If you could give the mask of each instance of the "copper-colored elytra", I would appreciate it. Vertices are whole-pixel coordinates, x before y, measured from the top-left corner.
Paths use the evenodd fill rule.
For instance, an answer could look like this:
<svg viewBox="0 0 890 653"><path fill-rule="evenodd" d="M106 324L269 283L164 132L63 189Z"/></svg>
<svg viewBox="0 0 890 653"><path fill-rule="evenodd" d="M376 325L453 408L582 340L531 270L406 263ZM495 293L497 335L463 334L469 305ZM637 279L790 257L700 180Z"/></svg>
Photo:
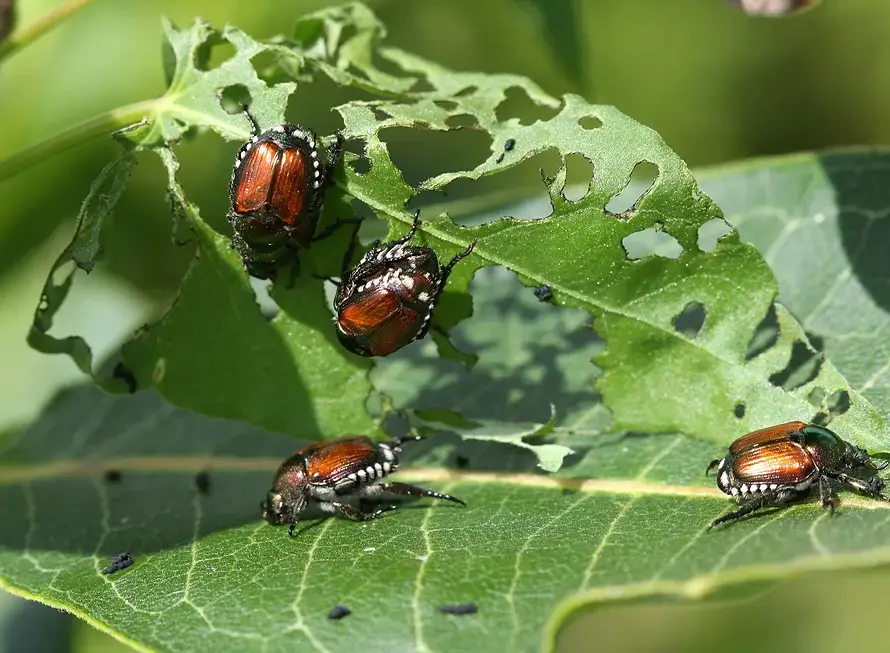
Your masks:
<svg viewBox="0 0 890 653"><path fill-rule="evenodd" d="M377 448L371 440L365 437L347 437L311 445L300 452L306 461L308 474L310 481L316 473L326 479L334 481L346 476L353 468L365 466L369 460L374 461L377 457Z"/></svg>
<svg viewBox="0 0 890 653"><path fill-rule="evenodd" d="M753 431L741 437L730 445L729 451L733 453L739 453L745 449L756 445L760 445L778 440L786 440L791 432L799 432L806 427L806 423L798 421L793 421Z"/></svg>
<svg viewBox="0 0 890 653"><path fill-rule="evenodd" d="M412 340L420 329L420 317L417 312L407 308L403 308L389 318L377 331L372 334L370 348L373 355L378 356L385 356L391 354L404 344L406 337Z"/></svg>
<svg viewBox="0 0 890 653"><path fill-rule="evenodd" d="M244 161L240 180L237 188L234 205L234 210L239 213L268 212L286 224L294 226L303 208L308 178L308 171L303 153L299 150L283 149L274 142L261 142L251 149Z"/></svg>
<svg viewBox="0 0 890 653"><path fill-rule="evenodd" d="M385 288L381 288L376 292L357 297L354 303L348 304L342 308L338 319L342 327L352 333L363 334L375 329L395 313L401 309L402 303L398 295Z"/></svg>
<svg viewBox="0 0 890 653"><path fill-rule="evenodd" d="M816 468L812 459L798 443L788 440L765 443L742 453L735 460L733 467L734 474L749 483L772 483L791 484L801 482L815 472Z"/></svg>
<svg viewBox="0 0 890 653"><path fill-rule="evenodd" d="M277 175L270 193L270 199L271 211L283 222L289 225L295 224L302 210L308 184L306 160L302 151L296 149L280 150L277 171Z"/></svg>
<svg viewBox="0 0 890 653"><path fill-rule="evenodd" d="M241 175L234 198L233 207L236 212L244 214L261 211L266 208L270 187L274 181L277 156L280 149L274 143L263 142L252 148L243 162Z"/></svg>

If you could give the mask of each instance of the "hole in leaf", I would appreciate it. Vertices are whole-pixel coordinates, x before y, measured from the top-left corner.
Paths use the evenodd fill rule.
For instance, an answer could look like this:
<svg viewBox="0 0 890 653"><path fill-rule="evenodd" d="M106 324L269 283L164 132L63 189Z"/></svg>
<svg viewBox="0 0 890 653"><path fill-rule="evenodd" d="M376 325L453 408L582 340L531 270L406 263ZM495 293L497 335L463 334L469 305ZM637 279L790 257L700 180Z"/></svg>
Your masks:
<svg viewBox="0 0 890 653"><path fill-rule="evenodd" d="M621 192L609 200L605 207L605 211L613 215L624 217L628 214L635 211L639 202L653 185L658 173L658 167L653 163L646 161L641 161L634 167L629 182Z"/></svg>
<svg viewBox="0 0 890 653"><path fill-rule="evenodd" d="M455 97L467 97L474 94L478 91L478 86L473 85L466 87L453 95Z"/></svg>
<svg viewBox="0 0 890 653"><path fill-rule="evenodd" d="M746 408L744 403L740 402L736 404L734 410L734 414L736 418L741 419L745 416Z"/></svg>
<svg viewBox="0 0 890 653"><path fill-rule="evenodd" d="M660 230L660 224L658 228L650 228L630 234L623 239L622 243L630 260L637 260L650 255L655 255L673 259L678 258L683 250L679 242L672 236Z"/></svg>
<svg viewBox="0 0 890 653"><path fill-rule="evenodd" d="M584 129L591 130L602 127L603 123L600 119L594 116L583 116L579 121L580 126Z"/></svg>
<svg viewBox="0 0 890 653"><path fill-rule="evenodd" d="M578 153L572 153L566 156L567 176L567 183L563 194L566 199L571 202L577 202L583 199L588 194L592 180L593 172L593 164L585 157Z"/></svg>
<svg viewBox="0 0 890 653"><path fill-rule="evenodd" d="M825 390L821 387L817 386L811 390L807 397L807 401L812 405L817 407L821 407L825 398Z"/></svg>
<svg viewBox="0 0 890 653"><path fill-rule="evenodd" d="M746 360L751 360L762 353L771 348L777 343L779 336L779 332L778 321L774 305L770 305L766 315L755 330L749 343L746 354Z"/></svg>
<svg viewBox="0 0 890 653"><path fill-rule="evenodd" d="M813 380L818 375L823 360L820 354L802 341L798 340L793 343L790 360L784 369L770 376L769 381L772 385L788 390L799 387Z"/></svg>
<svg viewBox="0 0 890 653"><path fill-rule="evenodd" d="M521 125L530 125L537 121L547 121L551 119L558 113L559 109L540 106L533 101L524 90L518 87L511 87L505 91L505 99L496 107L496 118L503 123L511 118L518 118Z"/></svg>
<svg viewBox="0 0 890 653"><path fill-rule="evenodd" d="M851 405L850 395L847 390L838 390L829 397L826 403L832 418L842 415L848 411Z"/></svg>
<svg viewBox="0 0 890 653"><path fill-rule="evenodd" d="M236 54L236 50L234 45L223 37L219 32L213 32L208 39L197 48L194 58L194 64L197 69L203 71L207 71L220 66Z"/></svg>
<svg viewBox="0 0 890 653"><path fill-rule="evenodd" d="M429 178L445 172L474 169L481 162L488 158L491 148L492 137L486 132L474 130L458 130L446 132L400 127L382 129L379 133L381 140L387 143L392 161L403 173L406 183L415 186Z"/></svg>
<svg viewBox="0 0 890 653"><path fill-rule="evenodd" d="M732 230L723 218L715 218L701 225L698 234L698 248L704 252L712 252L716 247L720 238L732 232Z"/></svg>
<svg viewBox="0 0 890 653"><path fill-rule="evenodd" d="M422 76L417 78L413 85L409 88L409 93L430 93L436 91L435 87L431 84L426 76ZM399 73L399 77L405 74L403 73Z"/></svg>
<svg viewBox="0 0 890 653"><path fill-rule="evenodd" d="M688 303L681 313L674 318L673 325L677 332L692 338L697 337L701 331L705 323L706 317L706 312L705 307L699 302L693 301Z"/></svg>
<svg viewBox="0 0 890 653"><path fill-rule="evenodd" d="M378 121L385 121L391 118L391 114L382 109L383 108L375 107L373 109L375 117Z"/></svg>
<svg viewBox="0 0 890 653"><path fill-rule="evenodd" d="M250 61L258 77L264 81L270 86L293 78L288 76L286 71L288 68L287 62L271 51L267 50L263 50L252 57ZM293 73L297 73L296 69Z"/></svg>
<svg viewBox="0 0 890 653"><path fill-rule="evenodd" d="M478 125L478 122L475 116L466 113L462 113L450 117L444 122L449 128L456 129L474 127Z"/></svg>
<svg viewBox="0 0 890 653"><path fill-rule="evenodd" d="M220 104L226 112L233 115L241 113L244 106L250 106L252 102L252 97L246 86L239 84L226 87L220 94Z"/></svg>
<svg viewBox="0 0 890 653"><path fill-rule="evenodd" d="M435 100L434 103L437 106L447 111L452 111L456 109L460 105L456 102L451 100Z"/></svg>
<svg viewBox="0 0 890 653"><path fill-rule="evenodd" d="M544 219L552 213L552 207L547 189L541 182L540 171L541 167L549 174L555 174L561 164L561 159L556 148L549 148L496 175L485 176L476 181L460 178L456 179L447 185L447 200L455 203L447 207L450 217L456 222L467 227L493 221L505 215L519 219ZM410 211L430 205L441 204L444 192L423 190L412 198L408 205ZM468 198L470 202L457 202Z"/></svg>
<svg viewBox="0 0 890 653"><path fill-rule="evenodd" d="M388 232L388 223L384 220L380 219L372 208L367 204L357 199L353 198L350 204L356 217L361 219L358 235L359 242L363 244L367 244L377 240L383 241L387 238ZM356 254L356 261L359 255Z"/></svg>
<svg viewBox="0 0 890 653"><path fill-rule="evenodd" d="M350 167L354 170L356 174L361 175L367 174L371 168L371 161L366 157L359 157L354 159L349 163Z"/></svg>

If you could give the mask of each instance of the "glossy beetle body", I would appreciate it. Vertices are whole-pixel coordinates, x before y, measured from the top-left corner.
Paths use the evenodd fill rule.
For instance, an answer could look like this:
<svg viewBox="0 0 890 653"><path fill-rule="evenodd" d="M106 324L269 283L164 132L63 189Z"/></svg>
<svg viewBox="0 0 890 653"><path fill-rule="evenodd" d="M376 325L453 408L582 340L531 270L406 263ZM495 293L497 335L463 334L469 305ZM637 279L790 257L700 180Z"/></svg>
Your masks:
<svg viewBox="0 0 890 653"><path fill-rule="evenodd" d="M245 109L245 115L251 123L253 136L238 152L229 188L231 208L227 216L234 230L233 246L240 255L249 274L260 279L273 279L278 262L308 246L314 235L325 190L341 153L342 139L338 133L336 144L331 147L327 164L321 160L314 131L294 124L282 124L260 133L259 126Z"/></svg>
<svg viewBox="0 0 890 653"><path fill-rule="evenodd" d="M866 480L851 476L848 472L861 468L872 470L884 469L890 462L875 465L867 452L845 441L828 429L817 425L794 421L755 431L741 437L731 444L725 458L710 462L707 471L717 468L717 487L741 502L739 509L712 521L711 527L730 521L734 521L759 508L780 506L806 495L814 485L818 485L823 507L833 511L837 505L836 486L840 484L848 485L868 496L889 500L881 493L885 481L874 474Z"/></svg>
<svg viewBox="0 0 890 653"><path fill-rule="evenodd" d="M339 340L346 349L361 356L386 356L415 340L423 338L428 331L434 308L453 267L473 250L475 241L440 269L436 253L428 247L407 245L408 241L414 236L420 223L418 211L410 232L403 238L371 248L353 269L344 272L334 303L334 308L337 314L334 320Z"/></svg>
<svg viewBox="0 0 890 653"><path fill-rule="evenodd" d="M347 436L339 439L315 443L299 451L282 464L276 474L273 484L261 506L264 519L273 525L290 524L289 534L293 537L295 526L311 500L324 512L335 513L361 521L375 519L385 512L396 509L398 506L383 506L372 512L364 512L348 503L349 498L378 500L384 493L440 498L465 505L463 501L452 496L402 483L380 481L399 468L398 456L404 439L395 439L387 443L376 443L364 436ZM418 440L416 436L408 439Z"/></svg>

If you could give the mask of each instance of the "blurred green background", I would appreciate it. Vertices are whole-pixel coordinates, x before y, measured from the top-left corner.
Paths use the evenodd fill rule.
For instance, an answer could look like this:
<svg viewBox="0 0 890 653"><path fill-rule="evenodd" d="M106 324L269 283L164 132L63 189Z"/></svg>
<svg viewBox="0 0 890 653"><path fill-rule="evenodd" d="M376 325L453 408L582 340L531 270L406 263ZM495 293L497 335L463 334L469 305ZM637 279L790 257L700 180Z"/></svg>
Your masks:
<svg viewBox="0 0 890 653"><path fill-rule="evenodd" d="M877 0L830 0L794 19L749 18L723 0L378 0L369 3L389 27L389 42L458 70L519 73L530 77L551 94L578 93L597 103L611 104L655 130L693 167L752 157L842 145L890 143L890 83L890 3ZM271 37L292 25L298 15L332 3L309 0L96 0L56 29L0 66L0 161L80 121L163 93L160 16L186 26L198 15L219 26L231 22L257 38ZM864 624L878 623L887 571L848 577L837 575L790 581L759 598L715 607L668 603L616 608L579 617L566 629L561 645L566 652L595 650L671 651L827 651L873 645ZM64 151L0 184L0 402L0 431L27 420L59 386L80 378L72 362L31 353L24 340L46 271L66 241L91 181L118 149L108 138ZM102 354L170 298L187 263L187 254L171 245L162 171L156 161L146 157L136 170L108 238L108 263L82 283L60 318L58 333L83 332ZM50 609L0 594L0 650L97 651L123 647L109 638ZM237 146L208 133L181 145L181 182L207 219L223 228L230 163ZM472 134L395 134L383 134L410 183L442 171L473 167L487 155L487 146ZM353 97L322 81L297 89L288 116L328 133L340 125L330 107ZM489 181L455 184L448 199L508 191L517 199L541 192L536 162ZM58 0L19 0L18 27L26 26L64 3ZM509 108L526 122L545 114L518 97Z"/></svg>

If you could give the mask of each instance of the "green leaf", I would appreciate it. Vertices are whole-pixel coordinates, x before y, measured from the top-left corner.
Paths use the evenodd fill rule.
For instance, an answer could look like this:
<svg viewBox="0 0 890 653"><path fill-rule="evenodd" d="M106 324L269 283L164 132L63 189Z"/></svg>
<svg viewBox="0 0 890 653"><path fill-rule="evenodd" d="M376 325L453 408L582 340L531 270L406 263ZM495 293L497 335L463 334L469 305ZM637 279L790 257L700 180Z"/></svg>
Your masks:
<svg viewBox="0 0 890 653"><path fill-rule="evenodd" d="M350 200L362 202L388 223L390 236L404 234L412 219L406 206L419 192L441 190L456 181L500 174L548 150L557 150L563 165L544 180L550 207L540 220L504 218L474 227L459 227L446 215L426 215L416 242L429 245L445 261L476 241L474 253L455 268L433 321L442 354L458 357L443 335L472 313L468 284L481 268L501 265L516 273L526 286L550 285L557 305L579 308L595 318L594 327L608 344L595 358L602 373L595 384L614 419L614 428L646 432L682 432L722 443L762 425L793 419L810 419L826 410L824 398L849 389L845 379L826 360L815 375L796 385L769 381L786 375L797 343L811 347L799 325L780 307L775 309L782 333L775 344L749 358L750 345L776 294L776 280L760 254L731 231L710 250L699 248L699 231L721 214L715 203L703 195L683 161L652 131L610 107L591 105L578 96L548 97L535 83L519 76L456 72L384 44L385 29L365 6L350 4L324 10L300 20L293 40L261 45L233 27L220 34L234 46L235 56L208 72L195 65L208 42L221 36L201 21L186 31L167 26L167 37L176 60L169 89L145 124L126 134L139 148L157 151L168 170L168 194L177 221L194 232L197 256L184 280L179 297L160 321L123 346L123 360L143 386L153 383L172 403L211 415L243 419L264 428L306 438L380 430L365 408L373 389L366 376L372 363L347 354L335 341L321 281L316 277L336 275L350 238L348 232L301 255L300 275L290 288L281 274L272 294L281 312L270 321L262 317L248 282L228 244L228 233L219 233L186 198L175 177L178 163L167 143L195 126L208 126L227 138L246 138L242 117L225 114L217 97L224 87L243 83L254 99L253 110L263 126L280 121L292 82L270 87L251 68L252 57L271 50L282 69L300 80L326 75L339 85L358 88L382 99L355 101L336 107L343 120L343 136L360 142L370 170L358 173L351 154L336 177L340 189L328 194L323 225L351 214ZM436 174L412 189L392 160L382 132L394 128L450 130L449 119L468 115L491 140L490 155L473 169ZM850 392L850 409L844 414L844 436L871 449L888 445L884 420L861 396ZM509 91L517 89L556 114L528 125L497 114ZM656 167L658 177L627 210L612 212L605 206L623 192L640 164ZM594 167L587 194L574 202L564 197L568 155L579 154ZM628 239L651 234L671 239L678 252L630 257ZM677 328L675 320L694 304L704 307L704 328L692 335ZM463 416L484 425L489 433L523 433L514 426L547 418L513 419L502 430L485 415ZM51 341L39 344L47 352L62 348ZM50 296L49 314L64 296ZM505 152L506 140L515 139L515 147ZM556 402L557 416L567 415Z"/></svg>
<svg viewBox="0 0 890 653"><path fill-rule="evenodd" d="M888 336L890 332L890 300L885 263L890 239L890 223L886 216L890 201L890 191L885 182L890 156L885 150L841 150L774 158L705 172L702 186L722 205L728 219L738 228L743 238L759 248L779 279L781 298L825 357L840 369L851 386L884 415L890 413L890 389ZM886 439L886 425L874 424L876 439Z"/></svg>
<svg viewBox="0 0 890 653"><path fill-rule="evenodd" d="M842 511L832 519L814 503L765 514L729 528L705 532L707 523L730 507L704 475L703 465L723 447L677 435L575 435L568 441L583 454L557 475L536 474L534 455L486 441L464 444L440 435L409 449L396 478L452 493L467 501L467 508L425 500L366 524L337 519L306 523L296 538L259 520L259 506L278 463L298 445L289 437L261 432L242 423L210 419L172 407L150 390L131 397L110 397L91 387L66 390L32 426L0 447L0 584L7 590L69 611L144 650L234 651L263 646L268 651L467 650L539 651L542 630L548 641L572 609L588 604L671 596L695 598L750 589L750 584L815 569L864 567L890 561L888 507L844 493ZM439 614L440 604L477 603L479 614L457 617ZM112 556L130 551L135 565L112 575L101 574ZM353 613L341 622L326 618L334 604L346 604ZM463 470L442 464L458 452L471 457ZM201 471L209 473L209 493L198 492L194 476ZM121 475L114 483L106 478L109 470Z"/></svg>

